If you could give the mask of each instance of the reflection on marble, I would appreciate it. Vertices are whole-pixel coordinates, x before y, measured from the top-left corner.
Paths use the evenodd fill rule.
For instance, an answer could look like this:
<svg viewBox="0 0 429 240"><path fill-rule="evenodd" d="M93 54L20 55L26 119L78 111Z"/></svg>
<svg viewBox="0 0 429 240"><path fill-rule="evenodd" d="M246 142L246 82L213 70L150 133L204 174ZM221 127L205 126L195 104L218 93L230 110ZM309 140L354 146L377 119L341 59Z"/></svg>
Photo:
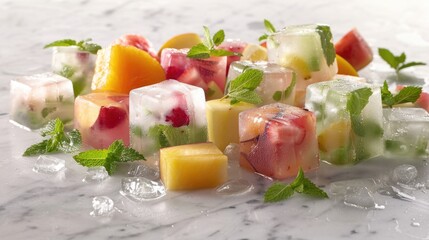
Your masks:
<svg viewBox="0 0 429 240"><path fill-rule="evenodd" d="M3 103L0 107L0 153L0 227L1 239L284 239L429 239L429 194L426 188L410 190L416 199L406 199L374 192L374 199L386 209L360 209L344 205L341 198L332 195L330 200L316 200L298 195L287 201L274 204L263 204L263 193L271 181L239 169L229 178L241 178L253 184L253 189L246 194L233 196L219 195L215 189L192 192L169 192L162 198L153 201L133 202L119 194L121 178L125 177L130 166L121 166L120 173L99 183L82 182L87 170L76 164L70 155L54 155L66 160L66 169L54 175L32 172L36 158L22 158L21 154L26 147L40 140L38 134L17 128L8 122L8 105ZM428 2L415 0L403 1L376 1L366 0L345 2L337 0L319 1L287 1L279 0L267 2L256 0L230 2L225 0L211 2L192 0L179 1L155 0L142 1L62 0L33 1L15 0L1 0L0 13L2 47L0 54L0 101L7 104L9 80L17 76L49 71L51 51L42 49L43 45L56 39L67 38L81 39L89 37L105 46L124 33L137 33L148 37L157 48L172 35L188 31L201 32L203 24L215 29L223 28L228 37L254 42L263 31L262 19L268 18L278 27L293 24L320 22L331 24L336 39L353 27L357 27L373 48L386 47L397 53L405 50L409 60L429 62ZM307 176L328 191L330 183L349 179L382 178L400 164L400 161L377 158L352 167L339 167L323 164L319 170ZM92 199L97 196L107 196L114 201L115 209L109 217L92 217ZM379 81L393 73L383 65L380 58L376 56L374 62L361 72L363 76ZM429 67L416 67L405 73L415 75L423 84L429 81ZM427 162L408 160L419 169L418 181L424 182L429 178Z"/></svg>

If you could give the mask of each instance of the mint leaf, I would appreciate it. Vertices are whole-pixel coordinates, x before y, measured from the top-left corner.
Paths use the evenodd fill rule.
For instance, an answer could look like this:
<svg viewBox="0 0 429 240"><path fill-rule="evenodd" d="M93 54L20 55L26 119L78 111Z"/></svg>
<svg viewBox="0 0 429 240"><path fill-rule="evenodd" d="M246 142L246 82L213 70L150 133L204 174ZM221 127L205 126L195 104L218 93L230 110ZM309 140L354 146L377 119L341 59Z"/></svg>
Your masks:
<svg viewBox="0 0 429 240"><path fill-rule="evenodd" d="M155 139L156 143L155 144L157 148L163 148L173 146L199 142L205 142L207 139L207 132L205 128L188 127L188 126L177 127L177 128L170 125L165 125L159 124L153 126L149 128L148 133L147 133L150 138Z"/></svg>
<svg viewBox="0 0 429 240"><path fill-rule="evenodd" d="M78 41L71 39L64 39L55 41L48 44L44 46L45 50L47 48L54 47L58 47L65 46L63 47L72 46L76 46L82 51L86 51L95 54L101 49L100 45L93 43L89 42L93 40L89 38L84 40Z"/></svg>
<svg viewBox="0 0 429 240"><path fill-rule="evenodd" d="M237 53L222 49L214 49L210 51L210 56L220 57L223 56L239 56L242 54Z"/></svg>
<svg viewBox="0 0 429 240"><path fill-rule="evenodd" d="M122 162L128 162L138 160L145 160L145 157L134 149L132 148L125 148L122 152L120 160Z"/></svg>
<svg viewBox="0 0 429 240"><path fill-rule="evenodd" d="M263 78L263 71L255 69L247 68L236 78L230 81L228 88L228 93L222 98L231 98L230 105L240 102L240 101L254 104L258 104L262 103L262 101L258 94L256 94L255 90L260 84Z"/></svg>
<svg viewBox="0 0 429 240"><path fill-rule="evenodd" d="M264 202L277 202L285 200L291 197L294 193L294 192L293 188L289 185L284 184L280 183L274 183L274 184L270 186L267 190L264 195Z"/></svg>
<svg viewBox="0 0 429 240"><path fill-rule="evenodd" d="M282 92L280 91L276 91L273 95L272 97L274 101L278 101L277 102L281 100Z"/></svg>
<svg viewBox="0 0 429 240"><path fill-rule="evenodd" d="M335 60L336 56L336 53L335 48L332 42L332 34L329 26L325 25L318 25L317 28L316 28L321 40L321 45L323 50L324 56L328 65L328 66L332 65Z"/></svg>
<svg viewBox="0 0 429 240"><path fill-rule="evenodd" d="M303 189L302 193L308 195L312 197L321 198L329 198L329 197L326 192L321 189L308 179L306 178L305 177L302 181Z"/></svg>
<svg viewBox="0 0 429 240"><path fill-rule="evenodd" d="M224 30L220 30L214 34L213 38L213 42L215 46L219 46L224 40L225 39L225 35Z"/></svg>
<svg viewBox="0 0 429 240"><path fill-rule="evenodd" d="M383 105L388 106L386 107L392 108L394 105L399 104L411 102L412 103L416 102L417 100L420 96L422 91L422 87L412 86L407 86L402 89L395 95L394 95L389 91L388 86L386 81L385 80L382 89L381 87L382 101Z"/></svg>
<svg viewBox="0 0 429 240"><path fill-rule="evenodd" d="M225 39L225 35L224 30L220 30L216 32L212 39L208 27L203 26L204 32L204 36L203 43L200 43L192 47L187 53L187 57L197 59L202 59L209 58L212 56L218 57L225 56L241 56L241 54L232 52L227 50L219 49L215 48L220 45Z"/></svg>
<svg viewBox="0 0 429 240"><path fill-rule="evenodd" d="M384 80L383 87L381 87L381 92L382 102L383 104L389 106L387 107L391 107L395 104L394 100L393 95L388 88L387 82L385 81Z"/></svg>
<svg viewBox="0 0 429 240"><path fill-rule="evenodd" d="M268 37L268 35L266 34L264 34L262 35L258 38L259 43L260 42L265 41Z"/></svg>
<svg viewBox="0 0 429 240"><path fill-rule="evenodd" d="M267 32L271 34L271 33L275 33L276 31L275 27L274 26L269 20L265 19L264 20L264 26ZM265 33L259 37L258 40L259 42L264 41L268 38L268 34L266 33Z"/></svg>
<svg viewBox="0 0 429 240"><path fill-rule="evenodd" d="M394 69L397 74L402 70L413 66L422 66L427 64L423 62L413 62L405 63L406 59L406 57L405 53L401 53L399 56L395 56L391 51L385 48L378 48L378 52L380 56L384 61L388 63L390 67Z"/></svg>
<svg viewBox="0 0 429 240"><path fill-rule="evenodd" d="M43 140L42 142L32 145L28 148L27 148L23 154L23 156L28 156L41 155L45 153L46 153L46 149L48 142L48 140Z"/></svg>
<svg viewBox="0 0 429 240"><path fill-rule="evenodd" d="M42 109L41 113L43 118L45 118L50 114L56 111L57 108L55 107L46 107Z"/></svg>
<svg viewBox="0 0 429 240"><path fill-rule="evenodd" d="M187 56L189 58L201 58L199 59L209 58L210 56L210 50L207 46L202 43L201 43L194 46L188 51Z"/></svg>
<svg viewBox="0 0 429 240"><path fill-rule="evenodd" d="M422 66L427 64L423 62L408 62L410 63L403 64L399 67L396 69L399 71L406 68L414 66Z"/></svg>
<svg viewBox="0 0 429 240"><path fill-rule="evenodd" d="M258 104L262 103L262 101L258 94L255 92L251 90L245 89L241 89L243 90L236 91L229 93L228 92L229 97L235 100L237 102L235 103L241 102L245 102L253 104Z"/></svg>
<svg viewBox="0 0 429 240"><path fill-rule="evenodd" d="M50 43L44 46L45 50L47 48L53 47L64 46L76 46L77 44L77 42L75 40L71 39L61 39L63 40L58 40Z"/></svg>
<svg viewBox="0 0 429 240"><path fill-rule="evenodd" d="M211 35L209 30L207 26L203 26L204 32L204 42L203 40L205 47L206 45L208 49L210 49L214 48L214 43L211 37Z"/></svg>
<svg viewBox="0 0 429 240"><path fill-rule="evenodd" d="M372 90L368 87L363 88L359 89L353 91L349 93L347 103L347 109L351 115L359 115L364 108L368 103L369 102L369 98L372 94Z"/></svg>
<svg viewBox="0 0 429 240"><path fill-rule="evenodd" d="M76 162L83 166L88 167L104 166L106 163L106 159L108 155L109 151L107 149L103 149L101 150L90 150L83 152L80 153L74 156L73 157Z"/></svg>
<svg viewBox="0 0 429 240"><path fill-rule="evenodd" d="M295 87L296 83L296 74L297 73L293 72L293 76L290 84L286 90L284 92L284 97L287 98L291 95L292 92Z"/></svg>

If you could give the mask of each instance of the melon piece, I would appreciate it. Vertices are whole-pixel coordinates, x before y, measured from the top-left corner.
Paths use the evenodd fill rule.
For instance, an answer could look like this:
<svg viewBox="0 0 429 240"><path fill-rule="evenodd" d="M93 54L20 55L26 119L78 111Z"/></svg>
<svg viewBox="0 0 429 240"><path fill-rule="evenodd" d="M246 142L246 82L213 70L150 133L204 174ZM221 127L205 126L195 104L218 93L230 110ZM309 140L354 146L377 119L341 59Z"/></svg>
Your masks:
<svg viewBox="0 0 429 240"><path fill-rule="evenodd" d="M161 178L165 186L169 190L192 190L206 188L212 188L224 183L227 179L227 156L222 153L213 143L200 143L196 144L182 145L160 149L160 172Z"/></svg>
<svg viewBox="0 0 429 240"><path fill-rule="evenodd" d="M346 60L349 63L358 71L366 66L371 62L373 58L373 54L371 49L368 44L355 28L354 28L341 38L335 45L336 53Z"/></svg>
<svg viewBox="0 0 429 240"><path fill-rule="evenodd" d="M154 84L165 80L165 73L159 62L146 52L135 47L119 45L113 45L109 47L98 51L96 65L95 74L92 83L92 90L96 92L114 92L128 94L133 89L148 85Z"/></svg>

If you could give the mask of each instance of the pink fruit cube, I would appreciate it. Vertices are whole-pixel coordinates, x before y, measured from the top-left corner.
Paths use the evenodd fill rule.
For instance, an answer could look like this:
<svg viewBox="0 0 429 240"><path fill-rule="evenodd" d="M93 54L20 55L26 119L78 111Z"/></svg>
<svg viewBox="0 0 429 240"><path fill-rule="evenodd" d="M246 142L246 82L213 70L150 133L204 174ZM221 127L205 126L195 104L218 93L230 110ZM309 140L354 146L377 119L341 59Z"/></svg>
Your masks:
<svg viewBox="0 0 429 240"><path fill-rule="evenodd" d="M165 71L166 75L166 79L172 79L195 86L203 88L207 100L216 99L222 97L225 88L226 76L226 69L227 57L211 57L207 59L191 59L186 56L189 49L181 49L165 48L161 54L161 65Z"/></svg>
<svg viewBox="0 0 429 240"><path fill-rule="evenodd" d="M219 49L222 49L230 51L236 53L242 54L244 50L247 45L247 43L238 39L228 39L218 46ZM235 61L239 61L240 60L240 56L228 56L227 59L227 64L226 73L227 75L230 67L230 64Z"/></svg>
<svg viewBox="0 0 429 240"><path fill-rule="evenodd" d="M245 111L240 113L239 120L240 150L240 165L244 168L264 175L276 179L283 179L296 176L300 167L305 171L316 169L319 165L319 157L317 140L316 135L316 119L313 113L293 106L279 103L276 103Z"/></svg>
<svg viewBox="0 0 429 240"><path fill-rule="evenodd" d="M97 149L106 148L113 142L119 139L123 140L124 144L129 145L129 99L128 95L115 93L103 92L98 93L92 93L80 96L75 101L75 128L79 130L81 134L83 143Z"/></svg>

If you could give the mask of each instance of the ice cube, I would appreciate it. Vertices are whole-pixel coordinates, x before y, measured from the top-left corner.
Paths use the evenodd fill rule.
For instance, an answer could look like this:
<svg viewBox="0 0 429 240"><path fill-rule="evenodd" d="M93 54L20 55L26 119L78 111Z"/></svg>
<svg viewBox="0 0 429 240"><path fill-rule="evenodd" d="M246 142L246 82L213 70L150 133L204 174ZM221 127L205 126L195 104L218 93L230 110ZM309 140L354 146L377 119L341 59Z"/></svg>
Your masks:
<svg viewBox="0 0 429 240"><path fill-rule="evenodd" d="M116 140L121 139L125 145L129 145L129 99L128 95L118 93L100 92L98 93L91 93L86 95L82 95L76 98L75 105L75 128L78 129L81 134L83 143L94 148L99 149L107 148L110 144Z"/></svg>
<svg viewBox="0 0 429 240"><path fill-rule="evenodd" d="M160 63L166 74L166 79L172 79L199 87L203 88L207 100L222 98L225 87L226 77L226 71L227 57L212 57L205 59L198 59L188 58L187 55L189 49L180 49L166 48L162 50Z"/></svg>
<svg viewBox="0 0 429 240"><path fill-rule="evenodd" d="M245 42L241 40L237 39L227 39L221 43L218 47L219 49L223 49L228 51L240 54L242 54L244 50L248 44ZM228 72L230 68L231 63L235 61L239 61L240 60L240 56L239 55L237 56L228 56L227 58L226 71L226 75L228 75Z"/></svg>
<svg viewBox="0 0 429 240"><path fill-rule="evenodd" d="M33 167L33 172L44 173L53 174L65 169L65 160L56 157L43 155L40 155L37 159Z"/></svg>
<svg viewBox="0 0 429 240"><path fill-rule="evenodd" d="M332 37L329 26L323 25L295 25L286 27L282 30L270 35L267 40L268 60L277 64L294 69L298 76L296 88L295 103L296 106L304 106L306 87L310 84L318 82L330 80L338 71Z"/></svg>
<svg viewBox="0 0 429 240"><path fill-rule="evenodd" d="M75 46L69 46L65 47L53 47L52 66L52 71L57 74L72 80L75 97L76 96L83 94L89 93L92 79L94 74L96 55L86 51L79 50L79 48Z"/></svg>
<svg viewBox="0 0 429 240"><path fill-rule="evenodd" d="M385 155L388 157L411 157L409 158L418 157L425 157L429 156L428 146L429 136L429 113L420 108L394 108L390 109L383 109L384 133Z"/></svg>
<svg viewBox="0 0 429 240"><path fill-rule="evenodd" d="M393 171L391 176L393 181L398 183L407 184L408 184L415 180L418 174L418 172L415 166L407 164L402 164L404 165L397 166Z"/></svg>
<svg viewBox="0 0 429 240"><path fill-rule="evenodd" d="M130 136L131 146L138 151L145 155L149 155L154 153L161 148L165 147L192 143L207 142L207 125L205 111L205 101L203 89L191 85L182 83L175 80L167 80L160 83L132 90L130 94Z"/></svg>
<svg viewBox="0 0 429 240"><path fill-rule="evenodd" d="M130 176L137 177L143 177L153 181L155 181L159 180L160 176L159 169L156 169L145 164L139 164L135 166L133 166L131 167L128 173Z"/></svg>
<svg viewBox="0 0 429 240"><path fill-rule="evenodd" d="M369 209L374 208L377 206L375 202L374 198L372 194L369 190L368 188L361 186L350 186L352 187L347 187L345 196L344 197L344 204L354 207L365 209Z"/></svg>
<svg viewBox="0 0 429 240"><path fill-rule="evenodd" d="M259 86L256 90L256 93L261 97L262 101L261 106L267 104L279 102L291 105L294 105L295 95L295 86L291 86L291 85L294 78L296 82L296 75L294 70L281 66L277 64L262 61L254 63L250 61L241 61L237 62L233 62L231 65L227 80L228 83L243 73L244 70L249 68L263 71L263 79ZM286 93L285 92L289 87L290 85L292 89ZM225 93L227 93L229 89L225 89Z"/></svg>
<svg viewBox="0 0 429 240"><path fill-rule="evenodd" d="M335 164L354 164L360 161L374 157L382 154L383 150L383 140L382 109L380 87L348 79L344 79L338 74L337 78L331 81L315 83L308 86L305 107L316 114L317 121L318 143L322 160ZM368 88L372 91L367 103L360 113L354 112L357 108L353 107L362 104L363 94L361 92ZM347 106L350 105L351 109Z"/></svg>
<svg viewBox="0 0 429 240"><path fill-rule="evenodd" d="M114 209L114 204L113 200L106 196L97 196L92 199L92 202L93 210L90 214L91 216L98 217L104 217L109 216L113 213Z"/></svg>
<svg viewBox="0 0 429 240"><path fill-rule="evenodd" d="M216 192L221 195L232 196L242 195L247 193L251 191L254 187L253 186L249 181L242 179L234 179L229 181L228 181L216 189Z"/></svg>
<svg viewBox="0 0 429 240"><path fill-rule="evenodd" d="M120 192L123 196L135 201L141 201L158 199L166 194L165 188L161 181L153 181L143 177L128 177L122 179L122 184Z"/></svg>
<svg viewBox="0 0 429 240"><path fill-rule="evenodd" d="M240 145L235 143L228 144L224 151L224 154L228 157L228 161L231 162L239 162L240 156Z"/></svg>
<svg viewBox="0 0 429 240"><path fill-rule="evenodd" d="M378 188L377 184L375 180L370 178L365 178L367 179L360 179L346 180L334 182L331 183L329 189L330 193L333 195L345 196L347 194L347 190L349 187L356 188L365 188L369 190L367 191L375 192Z"/></svg>
<svg viewBox="0 0 429 240"><path fill-rule="evenodd" d="M246 169L257 172L272 178L279 179L296 176L300 167L305 171L317 168L319 164L318 149L316 135L316 120L313 113L297 107L279 103L276 103L245 111L240 113L239 120L240 150L240 165Z"/></svg>
<svg viewBox="0 0 429 240"><path fill-rule="evenodd" d="M84 179L82 180L85 182L101 182L105 180L105 179L109 177L108 173L105 168L104 166L99 166L97 167L92 167L88 168Z"/></svg>
<svg viewBox="0 0 429 240"><path fill-rule="evenodd" d="M38 129L44 126L51 120L59 118L63 121L66 126L71 125L73 120L73 110L74 98L72 82L68 79L52 73L44 73L30 76L20 77L11 81L10 90L11 103L10 116L11 122L16 124L26 129Z"/></svg>

